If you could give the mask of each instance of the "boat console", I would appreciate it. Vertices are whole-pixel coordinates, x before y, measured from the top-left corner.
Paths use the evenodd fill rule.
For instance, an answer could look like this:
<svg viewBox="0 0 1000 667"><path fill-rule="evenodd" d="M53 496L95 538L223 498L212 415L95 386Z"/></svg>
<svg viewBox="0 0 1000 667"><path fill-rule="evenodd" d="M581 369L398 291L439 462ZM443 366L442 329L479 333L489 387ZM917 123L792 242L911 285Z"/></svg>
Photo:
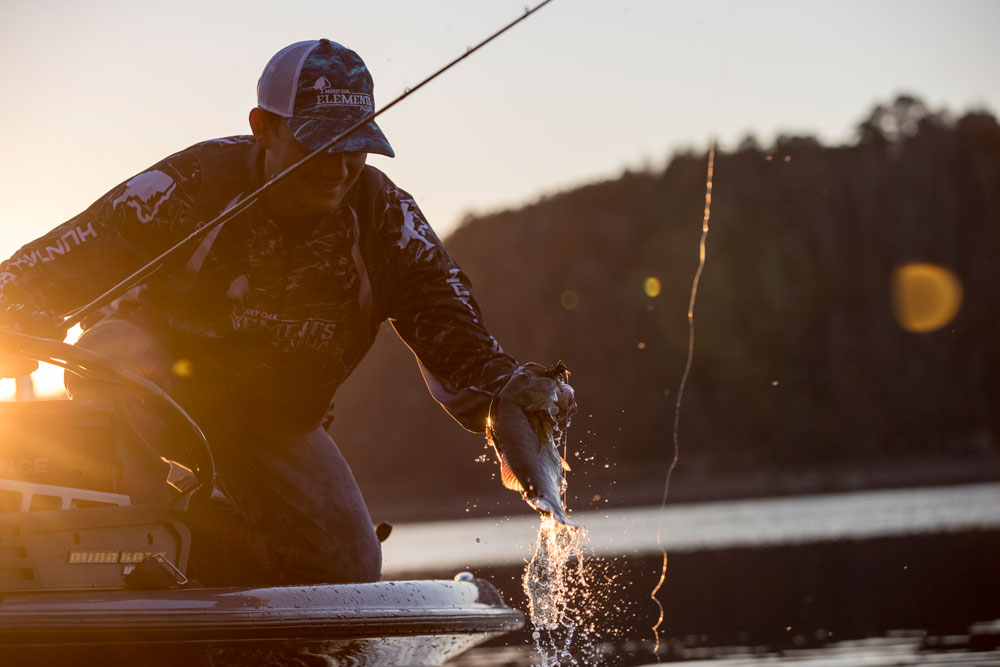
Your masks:
<svg viewBox="0 0 1000 667"><path fill-rule="evenodd" d="M182 573L187 569L190 537L181 512L168 508L133 506L130 497L121 493L123 463L117 456L118 448L114 406L110 401L56 400L0 404L0 592L48 590L115 590L136 585L129 577L146 558L156 558L168 568Z"/></svg>

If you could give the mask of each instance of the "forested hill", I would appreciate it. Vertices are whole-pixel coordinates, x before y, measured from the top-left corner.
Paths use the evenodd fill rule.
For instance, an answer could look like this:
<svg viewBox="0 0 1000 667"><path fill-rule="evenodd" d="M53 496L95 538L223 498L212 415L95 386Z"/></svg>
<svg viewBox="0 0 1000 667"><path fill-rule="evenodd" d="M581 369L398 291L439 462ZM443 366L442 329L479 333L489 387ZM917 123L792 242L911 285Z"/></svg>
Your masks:
<svg viewBox="0 0 1000 667"><path fill-rule="evenodd" d="M765 471L816 475L819 470L905 467L914 460L967 461L987 469L997 461L1000 325L1000 127L989 113L969 113L959 118L931 112L910 96L871 112L851 146L824 146L808 136L781 138L768 148L751 141L716 156L708 251L695 309L695 356L681 416L682 472L706 481ZM618 179L555 195L524 208L467 220L446 242L471 278L488 325L509 352L522 361L567 362L581 408L571 432L571 505L578 508L607 498L649 500L639 490L659 487L671 451L674 404L688 346L687 309L698 257L706 183L706 154L675 156L662 172L627 172ZM354 468L376 516L401 502L414 506L436 500L490 505L499 497L517 498L490 480L495 465L477 464L484 438L465 433L440 410L427 393L409 353L387 326L373 352L340 393L333 433ZM912 333L898 325L891 296L894 270L908 262L929 262L949 269L960 281L964 301L953 321L931 333Z"/></svg>

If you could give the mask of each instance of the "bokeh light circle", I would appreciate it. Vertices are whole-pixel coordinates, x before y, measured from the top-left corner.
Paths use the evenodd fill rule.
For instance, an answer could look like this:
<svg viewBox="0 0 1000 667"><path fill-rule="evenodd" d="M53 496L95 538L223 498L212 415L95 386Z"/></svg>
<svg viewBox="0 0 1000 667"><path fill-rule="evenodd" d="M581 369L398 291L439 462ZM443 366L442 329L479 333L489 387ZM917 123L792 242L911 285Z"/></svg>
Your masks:
<svg viewBox="0 0 1000 667"><path fill-rule="evenodd" d="M174 375L183 378L187 378L193 376L193 364L190 359L180 358L175 361L172 365L172 371Z"/></svg>
<svg viewBox="0 0 1000 667"><path fill-rule="evenodd" d="M560 302L562 307L567 310L574 310L579 305L580 299L579 295L575 290L569 289L563 292L560 297Z"/></svg>
<svg viewBox="0 0 1000 667"><path fill-rule="evenodd" d="M896 320L903 329L916 333L926 333L935 331L949 324L960 310L963 298L963 290L961 282L952 272L941 266L930 263L910 263L897 267L893 273L891 289L893 309Z"/></svg>
<svg viewBox="0 0 1000 667"><path fill-rule="evenodd" d="M646 278L644 282L644 291L647 296L651 298L657 297L661 292L662 286L660 280L656 277L652 276Z"/></svg>

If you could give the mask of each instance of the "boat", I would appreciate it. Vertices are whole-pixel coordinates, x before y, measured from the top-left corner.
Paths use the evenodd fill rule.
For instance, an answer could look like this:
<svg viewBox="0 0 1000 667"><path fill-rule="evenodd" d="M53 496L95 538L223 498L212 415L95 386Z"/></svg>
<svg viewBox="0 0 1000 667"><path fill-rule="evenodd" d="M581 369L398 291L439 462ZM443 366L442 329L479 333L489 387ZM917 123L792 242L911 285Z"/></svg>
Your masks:
<svg viewBox="0 0 1000 667"><path fill-rule="evenodd" d="M0 665L142 665L210 665L214 666L285 665L438 665L483 641L523 626L523 614L506 606L494 587L487 581L471 578L464 580L385 581L376 583L262 588L202 588L141 591L97 591L0 593Z"/></svg>
<svg viewBox="0 0 1000 667"><path fill-rule="evenodd" d="M491 583L462 572L452 580L425 580L298 586L201 587L189 574L190 533L185 520L185 498L214 487L215 471L208 443L193 420L159 388L94 353L73 346L0 331L0 349L58 365L79 374L121 384L170 410L193 429L192 466L176 479L179 498L168 507L133 505L120 488L121 467L114 458L122 436L115 427L115 405L109 400L51 400L0 404L0 664L5 665L243 666L260 665L438 665L484 641L523 627L524 614L508 606Z"/></svg>

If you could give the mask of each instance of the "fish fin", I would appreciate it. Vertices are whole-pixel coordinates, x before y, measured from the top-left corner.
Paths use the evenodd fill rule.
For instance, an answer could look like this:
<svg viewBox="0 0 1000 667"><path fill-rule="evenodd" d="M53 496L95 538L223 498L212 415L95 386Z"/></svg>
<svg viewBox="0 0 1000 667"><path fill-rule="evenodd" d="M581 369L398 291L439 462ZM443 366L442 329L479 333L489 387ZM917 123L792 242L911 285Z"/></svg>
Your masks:
<svg viewBox="0 0 1000 667"><path fill-rule="evenodd" d="M568 463L565 458L560 457L562 470L565 471L571 471L571 469Z"/></svg>
<svg viewBox="0 0 1000 667"><path fill-rule="evenodd" d="M507 460L506 456L501 454L500 458L501 472L501 480L504 487L510 490L523 494L525 491L522 485L514 473Z"/></svg>
<svg viewBox="0 0 1000 667"><path fill-rule="evenodd" d="M556 521L565 525L576 528L578 525L570 520L566 515L561 505L557 503L554 507L546 498L531 498L528 503L539 512L551 515Z"/></svg>

